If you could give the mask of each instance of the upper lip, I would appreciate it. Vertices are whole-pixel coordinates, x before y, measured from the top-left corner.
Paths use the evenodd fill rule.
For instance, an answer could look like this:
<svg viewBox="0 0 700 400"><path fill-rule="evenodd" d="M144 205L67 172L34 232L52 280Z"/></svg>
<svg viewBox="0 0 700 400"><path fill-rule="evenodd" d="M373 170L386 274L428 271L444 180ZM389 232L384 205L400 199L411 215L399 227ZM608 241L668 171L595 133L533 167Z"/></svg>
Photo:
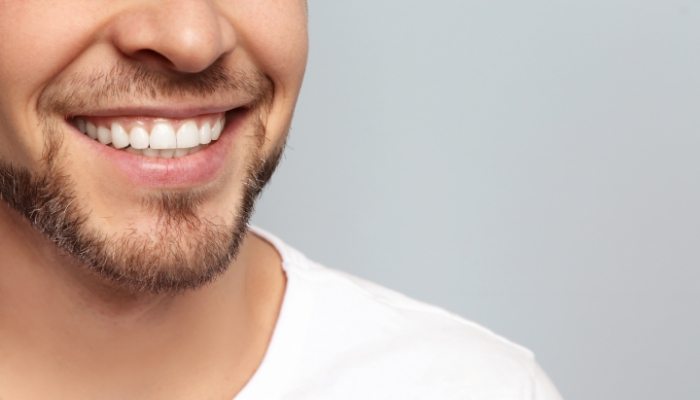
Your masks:
<svg viewBox="0 0 700 400"><path fill-rule="evenodd" d="M67 117L71 118L80 116L85 117L93 116L96 117L155 117L177 119L191 118L203 115L221 113L225 113L232 110L240 108L246 108L250 106L250 102L244 103L238 103L211 105L206 105L190 103L191 104L172 104L128 106L116 106L91 110L89 109L72 114Z"/></svg>

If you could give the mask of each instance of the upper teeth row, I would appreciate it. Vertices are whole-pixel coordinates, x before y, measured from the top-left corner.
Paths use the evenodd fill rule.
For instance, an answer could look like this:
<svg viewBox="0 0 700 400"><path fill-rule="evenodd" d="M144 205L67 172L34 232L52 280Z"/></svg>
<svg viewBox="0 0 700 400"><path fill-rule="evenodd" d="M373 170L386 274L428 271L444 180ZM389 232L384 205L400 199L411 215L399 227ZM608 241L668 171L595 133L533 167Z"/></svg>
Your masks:
<svg viewBox="0 0 700 400"><path fill-rule="evenodd" d="M78 118L75 122L76 127L82 132L104 144L110 144L119 150L130 146L135 149L144 149L148 148L155 149L183 149L192 148L218 139L224 126L223 117L216 120L213 124L207 121L198 126L195 120L185 120L177 130L168 120L159 120L153 124L150 133L141 125L134 126L128 131L118 122L112 122L110 126L96 125L92 122Z"/></svg>

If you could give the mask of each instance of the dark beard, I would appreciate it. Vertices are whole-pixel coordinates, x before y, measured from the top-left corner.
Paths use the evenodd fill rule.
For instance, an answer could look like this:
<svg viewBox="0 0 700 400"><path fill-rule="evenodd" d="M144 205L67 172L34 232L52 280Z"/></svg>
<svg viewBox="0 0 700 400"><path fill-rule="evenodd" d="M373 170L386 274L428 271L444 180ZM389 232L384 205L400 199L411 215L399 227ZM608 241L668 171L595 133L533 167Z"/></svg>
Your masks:
<svg viewBox="0 0 700 400"><path fill-rule="evenodd" d="M168 193L148 201L150 208L159 214L159 224L156 236L141 234L123 234L117 237L107 237L89 229L86 221L90 215L80 207L70 179L54 167L40 175L32 174L29 170L15 167L0 161L0 198L27 219L34 228L42 233L62 251L102 279L123 290L154 293L175 292L201 287L223 273L235 258L247 231L247 225L253 211L255 201L275 170L283 151L284 144L266 159L253 164L249 167L239 208L232 226L228 226L198 217L196 211L199 201L197 195L186 193Z"/></svg>
<svg viewBox="0 0 700 400"><path fill-rule="evenodd" d="M260 76L238 76L217 65L199 75L171 80L141 68L125 67L114 68L110 74L99 74L87 80L91 85L73 77L65 84L47 90L40 100L40 114L45 141L41 172L34 172L0 160L0 198L28 220L31 225L57 246L58 250L66 254L106 283L122 290L153 293L176 292L201 287L223 273L237 256L253 210L255 201L275 170L284 149L284 140L266 157L262 159L261 147L265 140L265 128L260 115L254 123L254 141L256 145L242 183L242 192L232 225L201 218L197 212L202 199L199 193L168 192L145 200L142 205L157 216L158 225L155 234L128 232L111 236L92 230L87 222L91 215L81 203L73 181L60 168L59 155L63 137L59 130L49 122L51 115L68 115L85 101L98 102L143 91L152 95L191 94L202 96L226 95L235 90L246 90L256 94L259 101L253 110L263 112L270 104L272 93L272 83ZM73 88L98 88L91 92L75 93Z"/></svg>

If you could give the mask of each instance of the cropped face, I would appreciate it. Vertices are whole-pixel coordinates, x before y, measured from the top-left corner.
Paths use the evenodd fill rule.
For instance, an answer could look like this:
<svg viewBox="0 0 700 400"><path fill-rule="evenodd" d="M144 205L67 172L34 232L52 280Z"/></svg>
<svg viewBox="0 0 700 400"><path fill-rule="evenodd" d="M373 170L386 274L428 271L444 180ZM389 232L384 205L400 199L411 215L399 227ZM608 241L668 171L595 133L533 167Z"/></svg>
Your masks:
<svg viewBox="0 0 700 400"><path fill-rule="evenodd" d="M186 289L205 284L229 265L238 249L255 198L271 174L282 151L302 79L307 54L306 7L304 0L119 0L0 0L0 197L52 241L77 266L130 289L157 291Z"/></svg>

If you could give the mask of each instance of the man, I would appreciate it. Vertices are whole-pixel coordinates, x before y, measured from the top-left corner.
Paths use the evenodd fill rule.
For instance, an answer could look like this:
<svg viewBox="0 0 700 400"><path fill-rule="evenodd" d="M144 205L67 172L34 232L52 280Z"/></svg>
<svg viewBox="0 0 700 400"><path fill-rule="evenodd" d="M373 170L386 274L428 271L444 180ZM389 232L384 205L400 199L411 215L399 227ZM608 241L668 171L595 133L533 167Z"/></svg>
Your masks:
<svg viewBox="0 0 700 400"><path fill-rule="evenodd" d="M0 399L483 399L555 399L560 398L528 352L465 320L372 284L313 263L269 233L247 226L254 200L271 175L282 152L304 72L307 51L306 4L301 0L159 0L0 1L0 214Z"/></svg>

